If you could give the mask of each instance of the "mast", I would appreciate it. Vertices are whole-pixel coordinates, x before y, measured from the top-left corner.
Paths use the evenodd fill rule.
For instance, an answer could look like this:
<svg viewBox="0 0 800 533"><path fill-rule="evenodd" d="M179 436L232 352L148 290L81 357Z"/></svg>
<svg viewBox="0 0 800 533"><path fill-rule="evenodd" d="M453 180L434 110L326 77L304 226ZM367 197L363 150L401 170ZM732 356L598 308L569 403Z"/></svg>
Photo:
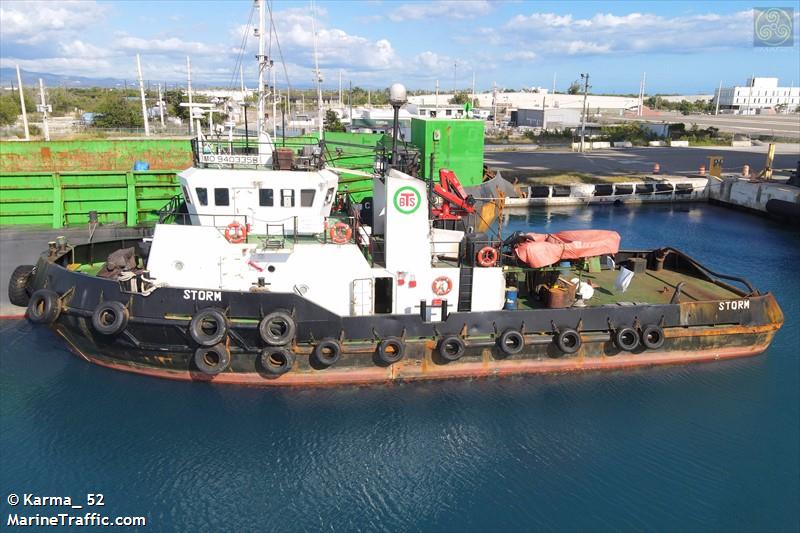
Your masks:
<svg viewBox="0 0 800 533"><path fill-rule="evenodd" d="M142 112L145 134L146 138L150 136L149 128L149 123L146 104L145 91L141 67L140 56L138 53L136 56L137 70L141 101Z"/></svg>
<svg viewBox="0 0 800 533"><path fill-rule="evenodd" d="M26 142L30 140L29 126L28 124L26 108L25 109L24 94L19 66L17 63L16 68L18 85L20 96L21 114L22 114L24 130L25 138Z"/></svg>
<svg viewBox="0 0 800 533"><path fill-rule="evenodd" d="M317 35L315 25L314 0L311 0L311 7L312 28L313 38L313 46L315 69L315 79L317 87L317 102L318 110L317 112L319 139L323 141L324 134L323 111L322 94L321 90L322 76L319 67L317 49Z"/></svg>
<svg viewBox="0 0 800 533"><path fill-rule="evenodd" d="M258 55L259 71L257 99L257 130L259 137L264 130L264 102L264 71L266 67L265 44L265 34L264 30L265 24L265 13L263 0L256 0L259 10L258 47Z"/></svg>
<svg viewBox="0 0 800 533"><path fill-rule="evenodd" d="M187 56L187 87L189 106L189 120L190 134L193 134L193 109L191 77L191 61L189 56Z"/></svg>

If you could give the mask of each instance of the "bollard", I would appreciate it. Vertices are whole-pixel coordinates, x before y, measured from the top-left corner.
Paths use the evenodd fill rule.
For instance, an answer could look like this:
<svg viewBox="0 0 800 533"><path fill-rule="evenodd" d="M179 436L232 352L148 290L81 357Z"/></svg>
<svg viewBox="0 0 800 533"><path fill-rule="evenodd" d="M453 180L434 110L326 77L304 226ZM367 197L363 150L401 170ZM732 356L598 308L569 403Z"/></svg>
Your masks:
<svg viewBox="0 0 800 533"><path fill-rule="evenodd" d="M653 169L653 174L659 174L660 172L660 165L659 163L655 163Z"/></svg>
<svg viewBox="0 0 800 533"><path fill-rule="evenodd" d="M742 169L742 176L746 178L750 177L750 168L748 164L745 164Z"/></svg>

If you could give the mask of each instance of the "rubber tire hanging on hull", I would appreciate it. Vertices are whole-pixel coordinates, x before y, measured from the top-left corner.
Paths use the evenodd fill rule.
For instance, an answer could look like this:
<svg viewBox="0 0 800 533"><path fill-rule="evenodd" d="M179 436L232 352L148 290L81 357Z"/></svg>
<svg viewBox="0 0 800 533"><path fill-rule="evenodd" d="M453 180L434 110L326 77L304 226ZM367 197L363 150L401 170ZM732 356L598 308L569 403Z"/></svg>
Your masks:
<svg viewBox="0 0 800 533"><path fill-rule="evenodd" d="M57 293L48 289L39 289L33 293L27 308L27 315L30 321L37 324L50 324L56 321L60 314L62 309L61 301Z"/></svg>
<svg viewBox="0 0 800 533"><path fill-rule="evenodd" d="M341 348L338 342L332 339L325 339L315 346L313 353L314 358L318 364L324 367L330 367L339 361L341 354Z"/></svg>
<svg viewBox="0 0 800 533"><path fill-rule="evenodd" d="M437 348L438 353L445 361L452 362L456 361L464 355L466 347L465 342L460 337L453 335L442 338L439 342Z"/></svg>
<svg viewBox="0 0 800 533"><path fill-rule="evenodd" d="M264 371L273 376L279 376L284 374L289 371L293 367L295 360L295 355L288 349L272 347L263 349L259 357L259 361Z"/></svg>
<svg viewBox="0 0 800 533"><path fill-rule="evenodd" d="M626 326L615 331L613 338L614 343L620 350L627 351L632 351L639 345L640 339L639 333L634 327Z"/></svg>
<svg viewBox="0 0 800 533"><path fill-rule="evenodd" d="M29 303L30 299L27 286L34 271L34 265L21 265L16 267L12 273L9 281L8 290L9 301L14 305L21 307L27 307Z"/></svg>
<svg viewBox="0 0 800 533"><path fill-rule="evenodd" d="M503 354L507 356L518 354L524 349L525 343L523 335L518 330L508 329L498 339L497 343L498 347Z"/></svg>
<svg viewBox="0 0 800 533"><path fill-rule="evenodd" d="M193 361L196 368L204 374L211 376L217 375L227 369L230 364L230 354L226 346L222 343L212 346L202 346L196 349L193 357Z"/></svg>
<svg viewBox="0 0 800 533"><path fill-rule="evenodd" d="M117 301L107 301L99 304L95 309L92 315L92 327L99 333L105 335L117 335L126 328L129 316L128 311L124 304Z"/></svg>
<svg viewBox="0 0 800 533"><path fill-rule="evenodd" d="M189 334L194 341L201 346L210 347L218 344L224 340L227 334L228 325L227 320L223 312L217 308L210 307L202 309L195 314L189 325ZM203 326L210 321L215 323L213 333L208 333Z"/></svg>
<svg viewBox="0 0 800 533"><path fill-rule="evenodd" d="M643 330L641 336L641 342L648 350L656 350L661 348L665 342L665 338L663 329L656 325L648 325Z"/></svg>
<svg viewBox="0 0 800 533"><path fill-rule="evenodd" d="M568 354L568 355L576 353L582 347L582 339L579 332L570 328L566 328L559 331L555 338L556 347L564 354Z"/></svg>
<svg viewBox="0 0 800 533"><path fill-rule="evenodd" d="M263 342L270 346L282 346L287 344L293 340L296 332L296 324L290 313L284 310L277 310L265 316L260 322L258 328L260 336Z"/></svg>
<svg viewBox="0 0 800 533"><path fill-rule="evenodd" d="M401 339L394 337L389 337L380 341L376 353L378 360L387 365L391 365L402 360L405 354L405 346Z"/></svg>

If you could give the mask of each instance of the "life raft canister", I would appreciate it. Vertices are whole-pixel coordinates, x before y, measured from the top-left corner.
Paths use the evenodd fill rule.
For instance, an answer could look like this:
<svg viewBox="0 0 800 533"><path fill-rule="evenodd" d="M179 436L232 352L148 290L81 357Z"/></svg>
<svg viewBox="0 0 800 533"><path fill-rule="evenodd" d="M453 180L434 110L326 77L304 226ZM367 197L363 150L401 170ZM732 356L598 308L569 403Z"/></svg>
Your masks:
<svg viewBox="0 0 800 533"><path fill-rule="evenodd" d="M236 221L232 221L226 228L224 235L227 241L234 244L244 243L246 241L248 230L247 226L243 225Z"/></svg>
<svg viewBox="0 0 800 533"><path fill-rule="evenodd" d="M492 267L496 264L499 257L498 251L494 248L489 246L485 246L478 252L476 257L478 264L482 267Z"/></svg>
<svg viewBox="0 0 800 533"><path fill-rule="evenodd" d="M347 224L342 222L338 222L330 227L329 234L332 241L337 244L345 244L351 239L352 235L352 228Z"/></svg>

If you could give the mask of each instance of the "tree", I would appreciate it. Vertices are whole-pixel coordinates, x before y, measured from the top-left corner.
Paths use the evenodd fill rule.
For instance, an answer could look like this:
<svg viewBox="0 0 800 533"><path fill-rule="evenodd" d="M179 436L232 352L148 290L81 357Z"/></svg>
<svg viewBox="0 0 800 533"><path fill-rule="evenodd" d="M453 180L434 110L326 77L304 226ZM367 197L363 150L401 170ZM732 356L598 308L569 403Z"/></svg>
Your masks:
<svg viewBox="0 0 800 533"><path fill-rule="evenodd" d="M10 94L0 96L0 126L10 125L15 123L20 113L20 108L18 100L15 100L14 95Z"/></svg>
<svg viewBox="0 0 800 533"><path fill-rule="evenodd" d="M579 93L581 89L581 85L579 81L575 79L570 85L568 89L568 94L573 95L579 94Z"/></svg>
<svg viewBox="0 0 800 533"><path fill-rule="evenodd" d="M143 119L141 115L141 110L136 99L132 100L115 91L104 96L97 108L99 115L94 121L94 125L98 127L111 128L126 128L139 127L143 125Z"/></svg>
<svg viewBox="0 0 800 533"><path fill-rule="evenodd" d="M466 91L462 91L460 92L456 92L453 97L449 100L449 104L453 104L462 105L470 102L470 94Z"/></svg>
<svg viewBox="0 0 800 533"><path fill-rule="evenodd" d="M324 127L325 131L338 132L345 132L345 127L341 122L338 116L334 110L328 109L330 110L326 110L324 120Z"/></svg>

